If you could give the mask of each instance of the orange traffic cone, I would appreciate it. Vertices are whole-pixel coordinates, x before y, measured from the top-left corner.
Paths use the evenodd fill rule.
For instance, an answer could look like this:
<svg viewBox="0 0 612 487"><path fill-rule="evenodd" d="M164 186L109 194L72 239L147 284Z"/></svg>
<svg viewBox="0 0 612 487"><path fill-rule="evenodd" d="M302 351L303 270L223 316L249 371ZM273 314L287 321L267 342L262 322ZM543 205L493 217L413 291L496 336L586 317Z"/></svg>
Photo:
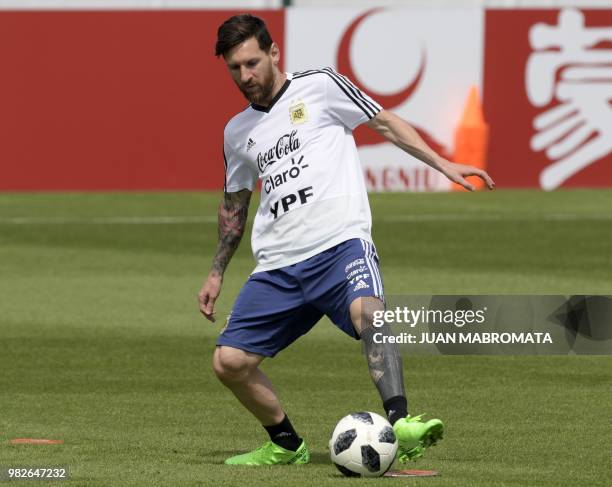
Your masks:
<svg viewBox="0 0 612 487"><path fill-rule="evenodd" d="M455 149L453 157L454 162L471 165L486 170L486 160L489 131L489 127L484 120L482 106L478 92L478 88L474 85L470 89L463 115L455 134ZM476 189L481 189L486 185L480 178L474 177L470 177L470 181ZM465 190L463 187L457 184L453 184L453 190Z"/></svg>

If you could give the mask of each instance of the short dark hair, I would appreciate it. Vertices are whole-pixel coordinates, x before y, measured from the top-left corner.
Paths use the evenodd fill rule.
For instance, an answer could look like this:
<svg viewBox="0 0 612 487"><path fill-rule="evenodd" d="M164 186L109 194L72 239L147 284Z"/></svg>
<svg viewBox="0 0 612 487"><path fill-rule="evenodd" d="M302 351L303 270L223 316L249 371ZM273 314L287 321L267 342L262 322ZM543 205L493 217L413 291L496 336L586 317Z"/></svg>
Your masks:
<svg viewBox="0 0 612 487"><path fill-rule="evenodd" d="M215 49L215 56L225 55L230 49L250 38L255 37L260 48L265 51L269 51L273 41L268 31L265 23L261 18L248 14L240 14L227 19L218 29L218 34Z"/></svg>

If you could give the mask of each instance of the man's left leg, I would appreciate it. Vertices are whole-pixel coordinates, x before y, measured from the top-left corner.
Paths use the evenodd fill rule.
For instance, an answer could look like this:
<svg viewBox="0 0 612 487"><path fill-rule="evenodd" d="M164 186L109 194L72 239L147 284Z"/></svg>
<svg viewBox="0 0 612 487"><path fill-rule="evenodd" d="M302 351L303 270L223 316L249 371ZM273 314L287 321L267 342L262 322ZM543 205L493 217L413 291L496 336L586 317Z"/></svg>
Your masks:
<svg viewBox="0 0 612 487"><path fill-rule="evenodd" d="M420 421L420 416L412 417L408 415L406 395L404 390L402 360L394 343L374 343L375 333L389 334L388 327L373 327L375 310L384 310L384 288L378 265L379 260L372 242L361 239L350 239L329 249L306 261L300 269L300 276L306 300L325 313L346 335L363 340L371 376L380 394L385 410L399 441L398 459L402 462L421 456L425 448L432 445L442 437L443 427L441 420Z"/></svg>
<svg viewBox="0 0 612 487"><path fill-rule="evenodd" d="M365 296L354 299L350 306L350 317L355 329L363 341L370 374L378 390L389 420L393 427L399 442L398 458L402 463L422 456L425 448L435 445L438 440L442 439L444 427L441 421L437 419L433 419L426 422L421 422L421 416L412 417L408 415L408 409L403 377L403 366L402 359L394 343L389 343L385 340L374 340L374 335L378 333L386 336L390 334L389 325L384 324L379 327L373 327L374 311L384 311L384 304L378 297L370 296Z"/></svg>

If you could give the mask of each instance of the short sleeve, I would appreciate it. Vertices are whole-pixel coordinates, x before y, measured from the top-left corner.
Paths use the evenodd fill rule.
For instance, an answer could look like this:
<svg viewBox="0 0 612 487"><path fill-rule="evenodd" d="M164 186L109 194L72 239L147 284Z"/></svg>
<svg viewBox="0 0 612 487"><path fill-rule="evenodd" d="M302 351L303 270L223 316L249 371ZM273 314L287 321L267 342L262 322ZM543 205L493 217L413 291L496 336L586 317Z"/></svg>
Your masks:
<svg viewBox="0 0 612 487"><path fill-rule="evenodd" d="M371 119L382 110L381 106L369 96L360 90L346 77L329 68L324 68L323 71L327 74L326 81L327 102L332 115L340 121L351 130L355 129L359 125Z"/></svg>
<svg viewBox="0 0 612 487"><path fill-rule="evenodd" d="M226 138L224 141L223 152L225 168L225 175L224 192L236 192L243 189L247 189L252 191L255 186L257 179L257 174L255 168L247 162L239 158L235 151L231 147Z"/></svg>

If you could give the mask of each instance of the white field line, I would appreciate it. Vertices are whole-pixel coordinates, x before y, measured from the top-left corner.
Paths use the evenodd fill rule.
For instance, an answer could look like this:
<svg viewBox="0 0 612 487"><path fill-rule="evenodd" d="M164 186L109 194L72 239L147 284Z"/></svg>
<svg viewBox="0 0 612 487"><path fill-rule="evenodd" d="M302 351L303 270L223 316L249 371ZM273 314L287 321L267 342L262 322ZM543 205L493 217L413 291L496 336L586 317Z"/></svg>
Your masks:
<svg viewBox="0 0 612 487"><path fill-rule="evenodd" d="M440 213L438 214L395 215L389 215L378 218L373 218L374 222L378 221L391 222L409 222L413 221L417 222L438 221L508 221L574 221L587 220L585 221L600 220L607 221L612 220L612 214L578 214L562 213L540 214L515 214L509 213L487 214L462 214Z"/></svg>
<svg viewBox="0 0 612 487"><path fill-rule="evenodd" d="M22 217L0 218L0 224L27 225L34 225L38 224L47 225L81 224L86 225L105 225L124 224L133 225L150 224L154 225L159 224L179 224L202 223L217 223L217 217L177 216L148 216L114 217L93 217L89 218L81 217Z"/></svg>
<svg viewBox="0 0 612 487"><path fill-rule="evenodd" d="M612 214L573 214L565 213L543 214L511 214L507 213L489 214L470 214L436 213L434 214L392 215L378 216L373 218L374 222L396 223L427 222L444 221L448 222L461 221L477 222L484 221L513 221L517 222L530 221L545 221L549 222L562 221L574 222L579 221L612 221ZM157 225L180 224L217 224L217 216L137 216L123 217L119 216L105 217L36 217L25 216L21 217L0 217L0 225Z"/></svg>

